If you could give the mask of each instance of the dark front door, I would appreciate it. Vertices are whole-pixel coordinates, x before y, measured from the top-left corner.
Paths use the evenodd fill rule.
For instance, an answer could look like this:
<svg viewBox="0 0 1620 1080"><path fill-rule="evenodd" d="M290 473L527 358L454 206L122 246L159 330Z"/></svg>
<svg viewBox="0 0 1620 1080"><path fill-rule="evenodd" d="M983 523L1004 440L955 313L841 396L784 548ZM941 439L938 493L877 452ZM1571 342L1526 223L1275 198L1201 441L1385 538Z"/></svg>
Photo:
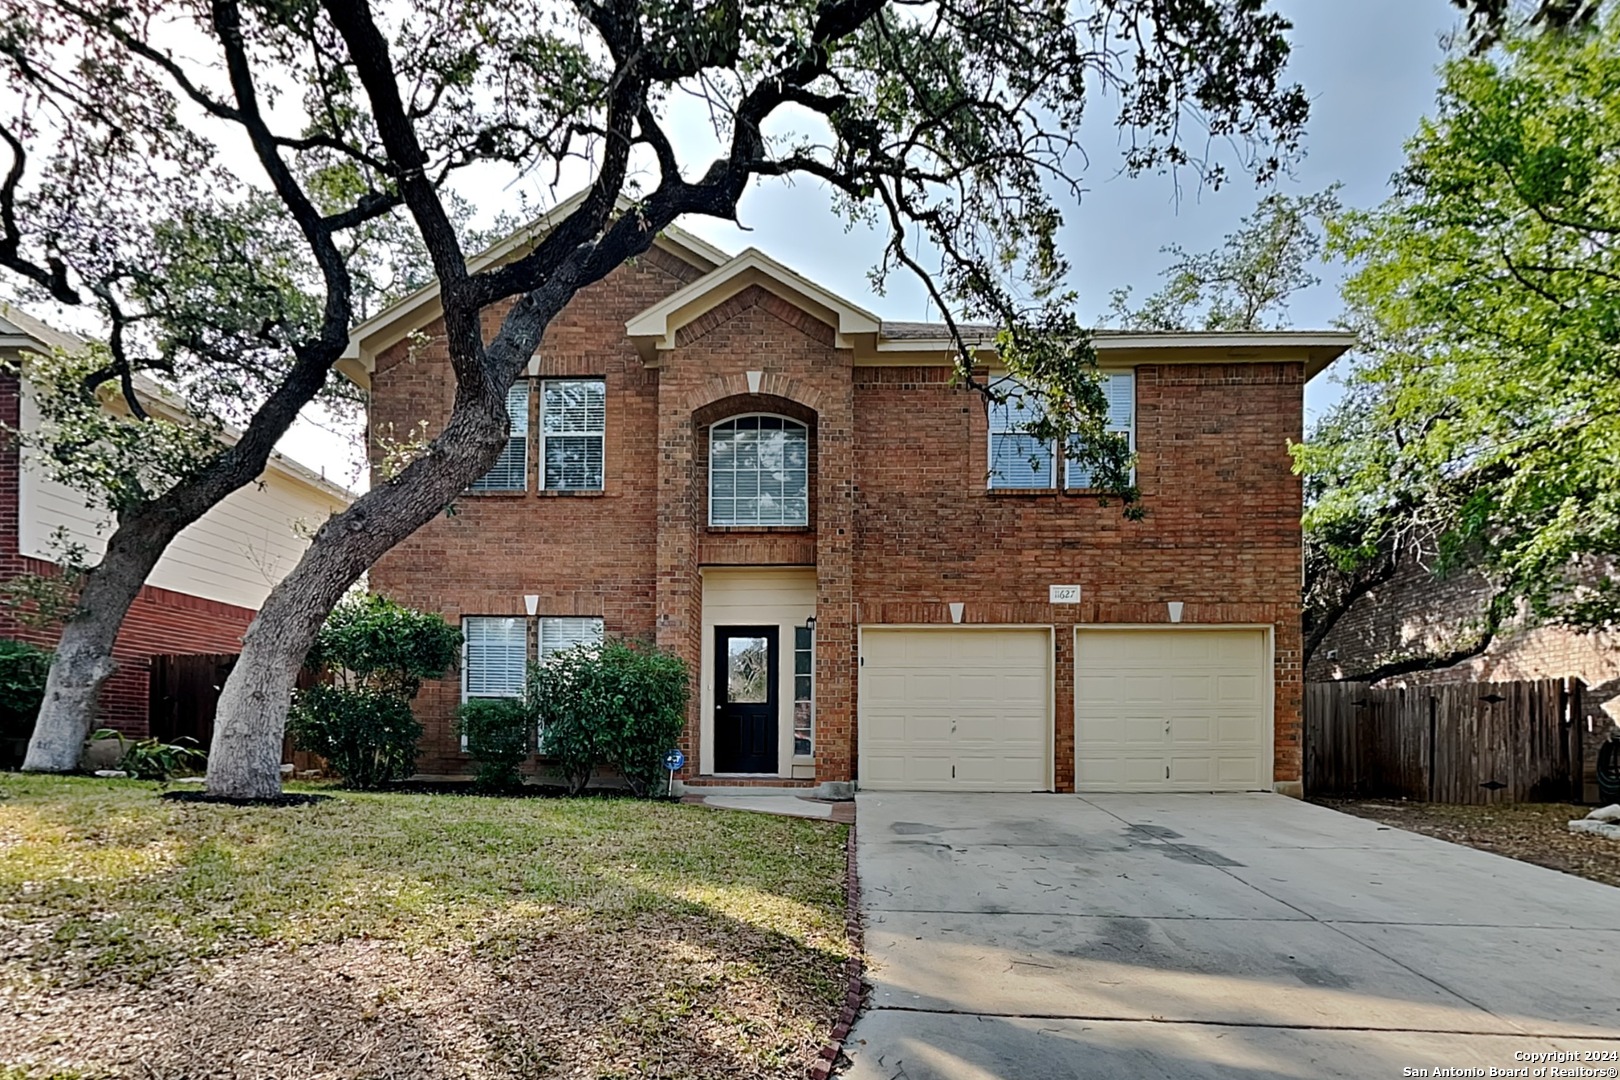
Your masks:
<svg viewBox="0 0 1620 1080"><path fill-rule="evenodd" d="M778 628L773 626L716 627L716 654L717 658L715 736L716 771L723 773L777 773L778 764Z"/></svg>

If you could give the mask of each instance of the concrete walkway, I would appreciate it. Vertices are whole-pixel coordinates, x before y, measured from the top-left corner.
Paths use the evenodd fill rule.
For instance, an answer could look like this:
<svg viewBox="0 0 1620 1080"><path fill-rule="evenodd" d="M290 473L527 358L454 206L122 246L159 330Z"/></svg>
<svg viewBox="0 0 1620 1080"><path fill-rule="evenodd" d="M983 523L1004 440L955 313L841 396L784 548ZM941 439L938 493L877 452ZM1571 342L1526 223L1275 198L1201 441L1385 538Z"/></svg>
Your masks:
<svg viewBox="0 0 1620 1080"><path fill-rule="evenodd" d="M1543 1067L1522 1055L1620 1051L1620 890L1273 795L1128 796L862 794L859 798L859 866L874 994L847 1043L850 1080L1275 1077L1402 1077L1403 1069ZM1563 1065L1620 1070L1614 1059Z"/></svg>

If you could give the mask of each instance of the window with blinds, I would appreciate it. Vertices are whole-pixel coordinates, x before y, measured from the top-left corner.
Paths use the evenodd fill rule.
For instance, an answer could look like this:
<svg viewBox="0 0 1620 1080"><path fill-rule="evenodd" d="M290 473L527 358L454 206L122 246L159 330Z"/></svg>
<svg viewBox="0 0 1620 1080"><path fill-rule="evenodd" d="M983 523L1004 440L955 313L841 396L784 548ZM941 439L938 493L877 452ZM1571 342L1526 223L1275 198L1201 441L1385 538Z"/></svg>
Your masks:
<svg viewBox="0 0 1620 1080"><path fill-rule="evenodd" d="M814 697L814 643L813 630L804 626L795 626L794 674L793 752L795 756L811 756L813 751Z"/></svg>
<svg viewBox="0 0 1620 1080"><path fill-rule="evenodd" d="M990 403L989 411L989 487L993 489L1026 489L1055 487L1056 481L1054 445L1041 442L1021 428L1040 416L1038 405L1021 385L1011 380L1004 380L998 388L1010 391L1007 401Z"/></svg>
<svg viewBox="0 0 1620 1080"><path fill-rule="evenodd" d="M602 618L580 617L544 617L539 620L539 659L543 662L556 653L582 645L600 644L603 639L603 622Z"/></svg>
<svg viewBox="0 0 1620 1080"><path fill-rule="evenodd" d="M1127 450L1134 451L1135 403L1134 372L1108 372L1104 376L1103 388L1108 402L1108 433L1123 441ZM1093 485L1093 472L1085 466L1083 453L1077 446L1066 453L1065 485L1069 489L1087 489Z"/></svg>
<svg viewBox="0 0 1620 1080"><path fill-rule="evenodd" d="M604 486L605 414L605 381L596 379L547 380L542 383L541 418L541 452L542 488L549 490L584 491L602 490Z"/></svg>
<svg viewBox="0 0 1620 1080"><path fill-rule="evenodd" d="M713 425L710 436L710 524L718 526L808 525L808 431L806 425L781 416L751 415L738 417Z"/></svg>
<svg viewBox="0 0 1620 1080"><path fill-rule="evenodd" d="M528 648L527 621L520 617L465 617L462 622L464 638L463 698L491 697L521 697L524 691Z"/></svg>
<svg viewBox="0 0 1620 1080"><path fill-rule="evenodd" d="M506 404L511 423L507 445L490 471L470 485L471 491L523 491L527 489L527 453L529 426L529 403L530 383L521 378L509 390Z"/></svg>

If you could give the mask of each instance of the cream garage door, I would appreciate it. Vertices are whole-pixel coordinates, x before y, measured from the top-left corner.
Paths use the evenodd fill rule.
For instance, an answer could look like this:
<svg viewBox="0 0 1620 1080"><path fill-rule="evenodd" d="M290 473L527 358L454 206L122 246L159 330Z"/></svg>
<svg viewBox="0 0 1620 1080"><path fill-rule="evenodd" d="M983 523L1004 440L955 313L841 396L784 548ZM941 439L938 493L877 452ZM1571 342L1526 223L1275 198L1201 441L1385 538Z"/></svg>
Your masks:
<svg viewBox="0 0 1620 1080"><path fill-rule="evenodd" d="M1267 661L1266 634L1261 629L1079 629L1076 633L1076 782L1078 791L1206 791L1270 789L1272 785L1272 750L1269 730L1273 684Z"/></svg>
<svg viewBox="0 0 1620 1080"><path fill-rule="evenodd" d="M1051 635L1046 628L949 628L933 629L865 627L862 632L859 695L860 786L866 789L991 791L1035 791L1051 789Z"/></svg>

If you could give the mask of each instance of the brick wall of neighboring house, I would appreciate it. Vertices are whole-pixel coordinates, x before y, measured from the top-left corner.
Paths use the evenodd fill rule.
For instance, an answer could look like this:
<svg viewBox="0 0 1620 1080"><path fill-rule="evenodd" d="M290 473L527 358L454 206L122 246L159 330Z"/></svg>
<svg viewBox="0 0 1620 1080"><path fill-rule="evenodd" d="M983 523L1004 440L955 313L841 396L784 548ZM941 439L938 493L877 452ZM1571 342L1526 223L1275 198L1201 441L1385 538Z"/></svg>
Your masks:
<svg viewBox="0 0 1620 1080"><path fill-rule="evenodd" d="M255 613L251 610L163 589L143 587L123 624L112 655L117 669L102 690L99 722L133 736L147 734L149 702L149 657L159 653L234 653L240 650L241 638ZM18 507L20 468L18 448L9 438L0 447L0 581L24 573L54 573L54 565L20 554ZM0 635L51 648L60 637L60 628L30 626L0 611ZM19 420L19 387L14 375L0 377L0 423L14 429Z"/></svg>
<svg viewBox="0 0 1620 1080"><path fill-rule="evenodd" d="M607 378L606 491L591 496L471 495L385 556L372 571L373 588L445 616L522 614L525 594L540 595L539 615L601 615L607 634L653 635L697 667L702 648L701 565L816 566L816 775L821 780L849 779L855 767L856 626L879 623L948 623L948 602L966 603L965 622L1058 623L1057 783L1073 787L1072 625L1077 622L1168 623L1166 601L1183 601L1186 622L1272 626L1276 649L1276 779L1300 777L1300 485L1291 470L1286 444L1302 430L1302 363L1139 366L1136 370L1141 484L1149 517L1133 524L1091 495L986 493L986 417L976 394L951 388L945 367L857 367L826 325L769 291L752 285L678 330L674 345L648 369L625 334L625 322L696 276L694 269L658 250L582 292L546 333L542 373ZM727 416L755 411L784 413L809 423L814 480L808 528L734 530L709 528L705 509L707 426ZM382 432L443 423L453 391L437 323L425 348L394 347L379 357L373 385L373 424ZM418 768L429 774L467 773L452 727L461 687L448 679L425 687L417 709L427 731ZM1074 609L1049 605L1045 586L1055 581L1082 583L1087 601ZM691 775L698 759L698 695L694 692L685 747Z"/></svg>
<svg viewBox="0 0 1620 1080"><path fill-rule="evenodd" d="M1401 568L1393 579L1358 599L1332 629L1313 656L1306 675L1312 681L1347 678L1390 660L1441 652L1475 638L1489 590L1479 575L1465 572L1439 577L1417 562ZM1482 655L1444 669L1402 676L1411 684L1577 677L1589 686L1588 705L1609 705L1608 713L1620 721L1620 637L1610 634L1585 634L1554 626L1504 631Z"/></svg>
<svg viewBox="0 0 1620 1080"><path fill-rule="evenodd" d="M1358 599L1333 628L1312 657L1306 676L1313 681L1347 678L1392 659L1434 654L1474 638L1490 589L1478 574L1459 573L1437 578L1428 567L1415 562L1398 570L1395 578ZM1390 684L1421 685L1511 681L1551 678L1579 678L1585 685L1583 708L1586 731L1583 741L1590 776L1600 744L1620 722L1620 634L1582 634L1556 625L1511 629L1501 634L1482 655L1443 669L1409 674L1385 681Z"/></svg>

